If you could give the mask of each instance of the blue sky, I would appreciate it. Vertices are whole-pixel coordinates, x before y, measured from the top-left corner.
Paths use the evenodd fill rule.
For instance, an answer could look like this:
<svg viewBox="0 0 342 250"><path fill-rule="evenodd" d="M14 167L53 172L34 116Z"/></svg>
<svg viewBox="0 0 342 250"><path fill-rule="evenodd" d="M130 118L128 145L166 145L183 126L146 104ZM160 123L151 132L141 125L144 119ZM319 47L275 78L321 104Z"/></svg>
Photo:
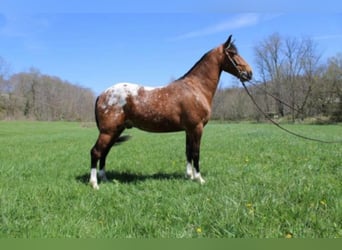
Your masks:
<svg viewBox="0 0 342 250"><path fill-rule="evenodd" d="M283 37L310 37L316 42L318 52L322 54L322 62L342 51L342 12L341 1L325 1L326 5L314 3L307 5L308 1L249 1L240 0L237 4L230 6L224 1L215 0L202 2L192 1L158 4L154 1L71 1L10 1L2 0L0 4L0 56L10 64L11 73L26 71L31 67L37 68L44 74L53 75L91 89L97 94L117 82L133 82L153 86L165 85L173 78L180 77L206 52L224 42L229 34L233 34L240 53L253 67L254 61L253 46L276 31ZM233 82L230 76L223 74L221 80L225 87Z"/></svg>

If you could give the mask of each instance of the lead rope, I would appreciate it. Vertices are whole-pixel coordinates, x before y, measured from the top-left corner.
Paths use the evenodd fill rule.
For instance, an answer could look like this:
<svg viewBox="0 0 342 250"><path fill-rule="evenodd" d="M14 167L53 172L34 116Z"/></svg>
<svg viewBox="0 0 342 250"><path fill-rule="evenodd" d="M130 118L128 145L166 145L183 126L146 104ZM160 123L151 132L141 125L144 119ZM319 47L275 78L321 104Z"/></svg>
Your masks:
<svg viewBox="0 0 342 250"><path fill-rule="evenodd" d="M242 84L248 95L260 113L264 115L263 116L273 124L282 130L290 134L298 137L304 139L317 142L324 143L342 143L342 140L337 141L333 141L323 140L305 136L294 132L289 130L285 128L275 121L268 116L260 107L257 103L254 98L249 91L247 87L243 81L241 81ZM277 97L276 99L273 95L269 95L272 97L279 101ZM287 105L281 101L284 104L289 107L289 106L290 105ZM268 92L265 93L268 94ZM292 107L290 107L290 108L294 108Z"/></svg>
<svg viewBox="0 0 342 250"><path fill-rule="evenodd" d="M251 81L248 82L255 87L260 90L267 95L271 97L275 100L289 108L301 114L303 114L303 112L294 107L280 99L280 98L276 96L264 89L259 86L258 85L256 81L253 82Z"/></svg>

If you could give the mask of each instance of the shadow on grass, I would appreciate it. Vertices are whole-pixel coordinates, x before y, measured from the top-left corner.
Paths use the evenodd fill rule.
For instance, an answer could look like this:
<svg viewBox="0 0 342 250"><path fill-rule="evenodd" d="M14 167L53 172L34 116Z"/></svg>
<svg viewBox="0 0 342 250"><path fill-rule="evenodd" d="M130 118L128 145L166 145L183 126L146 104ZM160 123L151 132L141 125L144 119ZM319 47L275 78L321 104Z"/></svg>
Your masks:
<svg viewBox="0 0 342 250"><path fill-rule="evenodd" d="M148 180L170 180L181 179L185 179L184 174L178 173L157 173L149 175L145 174L136 173L132 173L113 171L106 171L106 175L109 183L115 183L115 181L117 181L121 183L127 183L125 184L135 183ZM88 173L76 177L76 180L81 182L85 184L88 184L90 175ZM102 181L98 178L99 184Z"/></svg>

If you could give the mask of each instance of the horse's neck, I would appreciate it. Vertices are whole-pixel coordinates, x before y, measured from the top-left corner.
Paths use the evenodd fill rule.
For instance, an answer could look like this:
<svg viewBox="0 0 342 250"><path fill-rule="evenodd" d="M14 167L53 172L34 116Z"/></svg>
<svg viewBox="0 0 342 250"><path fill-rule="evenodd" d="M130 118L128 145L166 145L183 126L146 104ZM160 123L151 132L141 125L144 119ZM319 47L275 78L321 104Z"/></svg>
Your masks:
<svg viewBox="0 0 342 250"><path fill-rule="evenodd" d="M219 54L219 47L210 51L203 56L190 70L182 79L186 81L199 89L207 98L210 104L214 95L216 91L219 80L222 70L221 66L222 62L222 57L220 52Z"/></svg>

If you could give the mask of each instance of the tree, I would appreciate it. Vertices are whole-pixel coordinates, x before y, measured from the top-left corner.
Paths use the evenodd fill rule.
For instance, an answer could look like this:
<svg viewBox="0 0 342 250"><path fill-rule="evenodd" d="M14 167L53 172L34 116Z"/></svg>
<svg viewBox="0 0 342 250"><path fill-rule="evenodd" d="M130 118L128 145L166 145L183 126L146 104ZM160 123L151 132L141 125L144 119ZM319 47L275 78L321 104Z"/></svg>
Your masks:
<svg viewBox="0 0 342 250"><path fill-rule="evenodd" d="M282 95L281 86L281 67L283 59L281 53L282 43L283 45L282 39L278 33L274 33L266 39L262 41L254 48L256 60L257 70L259 71L262 78L261 81L264 87L267 92L271 92L279 99L281 99L281 93ZM282 103L278 101L276 103L276 107L277 113L284 117L284 107ZM266 108L266 112L270 112L270 108L269 99L265 93ZM272 83L271 85L268 83Z"/></svg>
<svg viewBox="0 0 342 250"><path fill-rule="evenodd" d="M312 39L305 38L301 39L288 37L290 38L285 39L285 45L283 51L284 55L284 59L281 71L284 88L283 97L291 106L297 109L289 109L293 122L298 115L303 115L305 112L305 107L315 82L315 75L317 71L320 57L316 51L316 46ZM299 110L301 114L300 114L295 110Z"/></svg>
<svg viewBox="0 0 342 250"><path fill-rule="evenodd" d="M326 70L323 76L324 82L324 86L321 87L324 89L325 94L324 103L326 107L326 112L330 115L332 120L336 122L342 122L342 54L340 53L335 57L329 58L328 61Z"/></svg>
<svg viewBox="0 0 342 250"><path fill-rule="evenodd" d="M76 121L89 121L94 120L94 102L95 98L92 91L83 87L74 85L58 78L42 74L36 69L32 68L29 72L24 72L12 75L8 80L8 83L10 87L7 93L5 117L13 119L28 119L50 121L63 120Z"/></svg>
<svg viewBox="0 0 342 250"><path fill-rule="evenodd" d="M276 97L275 106L275 112L282 116L291 114L293 122L298 116L298 110L303 114L314 85L316 81L315 77L319 64L320 57L316 51L316 46L312 39L306 38L299 39L290 37L286 38L281 37L276 33L262 41L255 47L256 65L261 77L262 86L265 90L266 112L272 112L271 108L274 101L267 97L266 92L270 92ZM295 109L286 108L280 100L285 102Z"/></svg>
<svg viewBox="0 0 342 250"><path fill-rule="evenodd" d="M321 64L321 56L317 51L317 47L314 41L310 38L282 37L277 32L258 43L255 49L256 75L261 78L256 80L257 84L248 88L260 107L271 117L284 116L294 121L308 117L316 117L318 122L322 116L329 118L332 122L342 121L342 53L329 59L325 64ZM213 104L213 119L228 119L232 120L251 119L260 120L262 117L245 95L244 90L238 87L234 87L226 89L218 88Z"/></svg>
<svg viewBox="0 0 342 250"><path fill-rule="evenodd" d="M9 107L9 98L10 86L7 79L9 74L10 68L9 64L1 57L0 58L0 119L4 112L6 116L6 112Z"/></svg>

